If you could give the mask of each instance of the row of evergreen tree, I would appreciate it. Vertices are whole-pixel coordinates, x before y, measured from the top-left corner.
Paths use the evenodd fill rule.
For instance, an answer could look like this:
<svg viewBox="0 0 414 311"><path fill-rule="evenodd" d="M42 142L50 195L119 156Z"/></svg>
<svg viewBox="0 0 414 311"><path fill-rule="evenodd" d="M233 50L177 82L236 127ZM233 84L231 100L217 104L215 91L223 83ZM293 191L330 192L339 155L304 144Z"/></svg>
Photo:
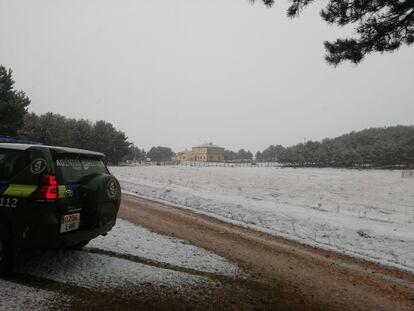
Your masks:
<svg viewBox="0 0 414 311"><path fill-rule="evenodd" d="M253 159L253 155L252 152L248 151L245 150L245 149L241 149L237 152L236 152L229 150L225 150L224 153L224 160L227 161L231 162L232 161L249 161Z"/></svg>
<svg viewBox="0 0 414 311"><path fill-rule="evenodd" d="M152 161L160 162L167 161L171 161L173 154L172 148L159 146L155 147L151 147L147 153L144 149L141 149L131 144L128 154L122 159L126 161L137 162L144 161L148 159Z"/></svg>
<svg viewBox="0 0 414 311"><path fill-rule="evenodd" d="M292 146L288 147L284 147L280 145L273 145L262 151L256 152L256 160L266 162L279 162L286 165L299 166L340 167L414 167L414 126L393 126L395 127L377 128L366 129L358 132L352 132L333 139L325 139L320 142L310 141Z"/></svg>
<svg viewBox="0 0 414 311"><path fill-rule="evenodd" d="M106 162L110 164L116 164L121 161L130 150L129 148L131 144L124 132L116 129L111 123L104 121L93 122L83 119L71 119L58 114L54 114L50 112L39 116L33 113L29 113L25 115L22 129L18 130L18 137L25 139L33 139L49 145L62 146L85 149L101 152L106 155Z"/></svg>

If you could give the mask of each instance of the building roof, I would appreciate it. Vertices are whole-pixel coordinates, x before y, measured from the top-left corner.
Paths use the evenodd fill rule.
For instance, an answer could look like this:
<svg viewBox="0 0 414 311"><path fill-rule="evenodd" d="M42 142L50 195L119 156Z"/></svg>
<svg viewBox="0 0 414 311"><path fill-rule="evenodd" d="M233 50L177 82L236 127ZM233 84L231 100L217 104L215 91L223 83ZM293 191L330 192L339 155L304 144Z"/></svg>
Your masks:
<svg viewBox="0 0 414 311"><path fill-rule="evenodd" d="M32 147L37 148L44 148L51 149L57 152L80 154L90 155L103 157L105 155L102 153L97 152L81 149L65 147L53 146L44 145L30 144L8 143L0 143L0 148L4 148L18 150L26 150Z"/></svg>
<svg viewBox="0 0 414 311"><path fill-rule="evenodd" d="M224 149L224 147L222 147L215 145L212 142L198 146L192 148L217 148Z"/></svg>

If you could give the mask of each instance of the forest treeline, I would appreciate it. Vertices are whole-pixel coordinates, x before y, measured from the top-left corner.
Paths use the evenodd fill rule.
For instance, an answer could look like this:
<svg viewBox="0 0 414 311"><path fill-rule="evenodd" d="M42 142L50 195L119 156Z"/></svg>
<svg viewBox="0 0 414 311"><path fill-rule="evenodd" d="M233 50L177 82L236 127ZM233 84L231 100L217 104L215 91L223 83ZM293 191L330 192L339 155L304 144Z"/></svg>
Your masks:
<svg viewBox="0 0 414 311"><path fill-rule="evenodd" d="M236 152L229 150L225 150L224 153L224 160L227 161L231 162L234 161L251 161L253 158L253 154L249 151L244 150L246 149L241 149L237 152Z"/></svg>
<svg viewBox="0 0 414 311"><path fill-rule="evenodd" d="M305 143L301 143L288 147L284 147L280 145L273 145L262 151L256 152L256 160L263 162L278 162L285 165L298 166L341 167L414 167L414 126L392 126L394 127L376 128L371 128L356 132L352 132L332 139L325 139L320 142L314 141L309 141Z"/></svg>
<svg viewBox="0 0 414 311"><path fill-rule="evenodd" d="M68 118L58 114L49 113L38 115L32 113L28 113L24 116L23 127L17 133L17 138L35 140L48 145L63 146L91 150L101 152L106 155L106 162L112 164L117 164L129 153L131 144L124 132L118 130L110 123L102 120L95 122L83 119L76 119Z"/></svg>

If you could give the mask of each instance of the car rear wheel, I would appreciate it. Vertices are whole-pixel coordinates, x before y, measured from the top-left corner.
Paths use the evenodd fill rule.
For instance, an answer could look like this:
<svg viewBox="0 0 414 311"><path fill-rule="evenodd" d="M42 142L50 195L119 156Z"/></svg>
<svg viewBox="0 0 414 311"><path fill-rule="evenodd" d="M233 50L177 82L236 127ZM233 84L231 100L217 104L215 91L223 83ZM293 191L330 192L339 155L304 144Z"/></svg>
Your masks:
<svg viewBox="0 0 414 311"><path fill-rule="evenodd" d="M4 225L0 223L0 275L3 275L11 271L12 265L12 261L11 238L8 228Z"/></svg>

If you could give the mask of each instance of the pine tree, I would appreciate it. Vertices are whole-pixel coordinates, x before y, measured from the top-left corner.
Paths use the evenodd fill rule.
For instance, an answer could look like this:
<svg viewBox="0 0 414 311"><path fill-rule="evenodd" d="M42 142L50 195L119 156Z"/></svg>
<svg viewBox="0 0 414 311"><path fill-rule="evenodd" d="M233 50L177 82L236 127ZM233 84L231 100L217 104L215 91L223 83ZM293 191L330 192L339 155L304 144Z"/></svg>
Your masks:
<svg viewBox="0 0 414 311"><path fill-rule="evenodd" d="M351 25L355 25L355 30L356 36L352 38L338 39L332 42L327 41L324 43L327 51L326 59L328 63L336 66L344 61L350 61L356 64L362 61L365 56L373 52L391 52L398 49L402 45L411 45L414 41L414 0L329 0L327 5L321 12L321 16L327 23L339 26ZM291 4L288 10L288 16L293 17L298 16L303 9L315 0L290 0ZM274 0L262 0L264 4L270 7L274 4Z"/></svg>
<svg viewBox="0 0 414 311"><path fill-rule="evenodd" d="M288 147L271 145L261 153L263 161L276 161L288 165L300 166L347 167L412 167L414 164L414 126L394 126L392 127L366 129L358 132L354 132L330 139L325 139L320 142L309 141L304 144L302 143Z"/></svg>
<svg viewBox="0 0 414 311"><path fill-rule="evenodd" d="M27 108L30 104L30 100L23 91L16 91L13 86L15 82L12 78L12 69L7 70L4 66L0 65L0 135L11 136L16 136L18 131L23 127L24 121L24 117L27 113Z"/></svg>
<svg viewBox="0 0 414 311"><path fill-rule="evenodd" d="M171 149L172 148L166 147L158 146L156 147L152 147L148 153L147 154L151 161L170 161L172 157L173 153Z"/></svg>

